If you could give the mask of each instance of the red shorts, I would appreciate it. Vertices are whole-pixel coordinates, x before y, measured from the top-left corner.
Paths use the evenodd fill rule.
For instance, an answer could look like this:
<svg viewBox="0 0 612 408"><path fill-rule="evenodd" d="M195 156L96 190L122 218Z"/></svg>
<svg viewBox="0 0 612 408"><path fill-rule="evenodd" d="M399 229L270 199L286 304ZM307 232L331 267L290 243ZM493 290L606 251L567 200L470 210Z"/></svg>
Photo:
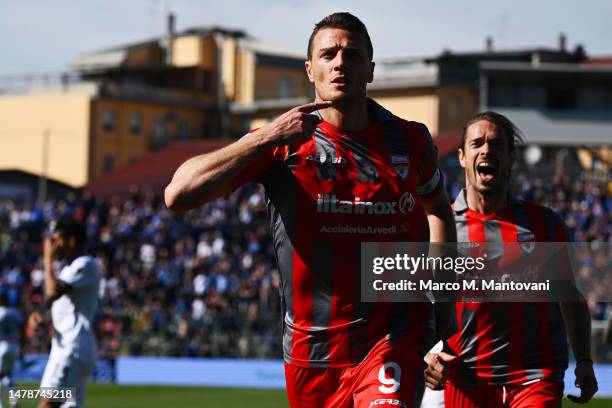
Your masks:
<svg viewBox="0 0 612 408"><path fill-rule="evenodd" d="M375 345L364 360L355 366L338 368L306 368L285 364L286 383L289 402L292 408L342 408L411 407L419 407L424 389L424 381L423 372L425 365L423 361L422 336L416 336L393 342L381 341Z"/></svg>
<svg viewBox="0 0 612 408"><path fill-rule="evenodd" d="M479 386L462 386L454 385L449 381L445 384L444 391L445 408L479 408L483 407L536 408L561 408L564 384L548 381L539 381L526 385L501 385Z"/></svg>

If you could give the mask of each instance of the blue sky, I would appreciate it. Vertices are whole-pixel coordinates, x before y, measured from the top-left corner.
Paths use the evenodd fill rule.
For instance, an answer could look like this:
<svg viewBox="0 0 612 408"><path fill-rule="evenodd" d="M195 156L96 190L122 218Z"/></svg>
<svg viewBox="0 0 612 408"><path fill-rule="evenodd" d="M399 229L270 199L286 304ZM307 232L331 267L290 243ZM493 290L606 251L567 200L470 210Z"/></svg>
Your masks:
<svg viewBox="0 0 612 408"><path fill-rule="evenodd" d="M511 1L412 1L408 0L297 1L263 0L259 1L149 0L25 0L3 0L0 16L0 75L66 70L69 63L78 53L105 48L159 36L165 29L165 14L170 10L176 14L178 30L196 26L219 25L246 30L249 34L285 47L303 50L314 23L333 11L350 11L362 19L368 27L374 44L375 57L433 55L445 49L464 51L483 49L485 36L493 36L495 48L556 47L559 33L565 32L570 50L582 42L589 55L612 55L612 1L515 0Z"/></svg>

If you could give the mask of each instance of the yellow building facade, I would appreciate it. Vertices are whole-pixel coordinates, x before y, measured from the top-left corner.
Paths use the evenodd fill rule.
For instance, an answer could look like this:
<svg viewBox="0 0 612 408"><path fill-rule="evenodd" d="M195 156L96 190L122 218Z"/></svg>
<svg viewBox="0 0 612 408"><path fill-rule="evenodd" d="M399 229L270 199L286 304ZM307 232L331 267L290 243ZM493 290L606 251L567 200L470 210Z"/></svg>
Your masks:
<svg viewBox="0 0 612 408"><path fill-rule="evenodd" d="M256 109L245 115L232 115L232 106L253 106L261 101L307 97L309 92L308 82L303 72L303 56L259 42L239 32L216 29L193 29L164 39L139 43L80 55L72 65L80 75L79 82L63 83L15 95L0 95L0 171L15 170L49 178L72 187L79 187L104 174L136 160L174 141L237 136L252 126L260 110ZM264 108L266 118L273 116Z"/></svg>

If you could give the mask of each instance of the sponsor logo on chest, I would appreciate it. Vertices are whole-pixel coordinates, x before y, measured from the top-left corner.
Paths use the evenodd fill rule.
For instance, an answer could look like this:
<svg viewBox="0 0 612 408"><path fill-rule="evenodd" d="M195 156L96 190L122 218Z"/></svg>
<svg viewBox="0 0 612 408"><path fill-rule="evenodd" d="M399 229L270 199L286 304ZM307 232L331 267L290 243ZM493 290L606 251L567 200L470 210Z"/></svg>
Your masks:
<svg viewBox="0 0 612 408"><path fill-rule="evenodd" d="M384 215L391 215L399 213L405 214L413 210L415 205L415 200L411 193L406 192L396 201L365 201L358 197L355 197L354 200L339 200L336 195L323 194L319 194L317 200L317 212L327 214L351 214Z"/></svg>
<svg viewBox="0 0 612 408"><path fill-rule="evenodd" d="M325 153L326 152L322 152L314 155L305 156L307 161L314 161L323 164L327 163L328 164L346 164L346 159L340 155L332 156Z"/></svg>

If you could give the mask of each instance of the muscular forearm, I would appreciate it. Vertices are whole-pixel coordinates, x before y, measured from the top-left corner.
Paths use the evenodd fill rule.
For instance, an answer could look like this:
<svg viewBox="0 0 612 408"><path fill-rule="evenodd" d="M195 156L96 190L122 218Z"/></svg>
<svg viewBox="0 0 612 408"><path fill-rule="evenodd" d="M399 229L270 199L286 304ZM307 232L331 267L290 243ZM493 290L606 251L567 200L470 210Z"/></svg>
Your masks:
<svg viewBox="0 0 612 408"><path fill-rule="evenodd" d="M424 203L428 216L430 235L430 242L435 243L451 243L456 242L456 231L454 219L449 201L445 191L441 189L431 197L424 199ZM456 332L457 328L456 319L455 304L451 298L443 299L440 297L436 299L435 307L436 325L436 339L446 339ZM438 245L432 248L431 246L429 255L442 257L455 255L452 247ZM436 280L445 282L454 281L455 276L453 271L438 271L434 276Z"/></svg>
<svg viewBox="0 0 612 408"><path fill-rule="evenodd" d="M292 109L265 126L218 151L195 157L187 161L176 171L172 180L165 190L165 203L171 210L182 211L197 207L222 195L228 193L231 189L231 181L239 172L259 158L262 154L275 146L287 145L294 142L305 141L310 138L321 118L310 113L317 110L329 108L331 104L327 102L305 104Z"/></svg>
<svg viewBox="0 0 612 408"><path fill-rule="evenodd" d="M586 302L582 299L581 301L571 302L564 302L560 303L562 313L565 323L567 332L575 359L579 361L586 359L591 359L591 322L589 310Z"/></svg>
<svg viewBox="0 0 612 408"><path fill-rule="evenodd" d="M429 214L428 218L430 234L430 242L456 242L456 232L455 228L454 221L452 221L452 214Z"/></svg>
<svg viewBox="0 0 612 408"><path fill-rule="evenodd" d="M447 196L445 191L441 190L435 197L424 201L427 212L430 234L430 242L456 242L456 231L453 213Z"/></svg>
<svg viewBox="0 0 612 408"><path fill-rule="evenodd" d="M184 211L198 207L231 191L230 182L242 169L260 157L266 149L271 147L267 140L267 134L265 129L260 130L217 151L191 158L181 165L175 173L171 182L165 189L165 201L167 206L174 211Z"/></svg>

